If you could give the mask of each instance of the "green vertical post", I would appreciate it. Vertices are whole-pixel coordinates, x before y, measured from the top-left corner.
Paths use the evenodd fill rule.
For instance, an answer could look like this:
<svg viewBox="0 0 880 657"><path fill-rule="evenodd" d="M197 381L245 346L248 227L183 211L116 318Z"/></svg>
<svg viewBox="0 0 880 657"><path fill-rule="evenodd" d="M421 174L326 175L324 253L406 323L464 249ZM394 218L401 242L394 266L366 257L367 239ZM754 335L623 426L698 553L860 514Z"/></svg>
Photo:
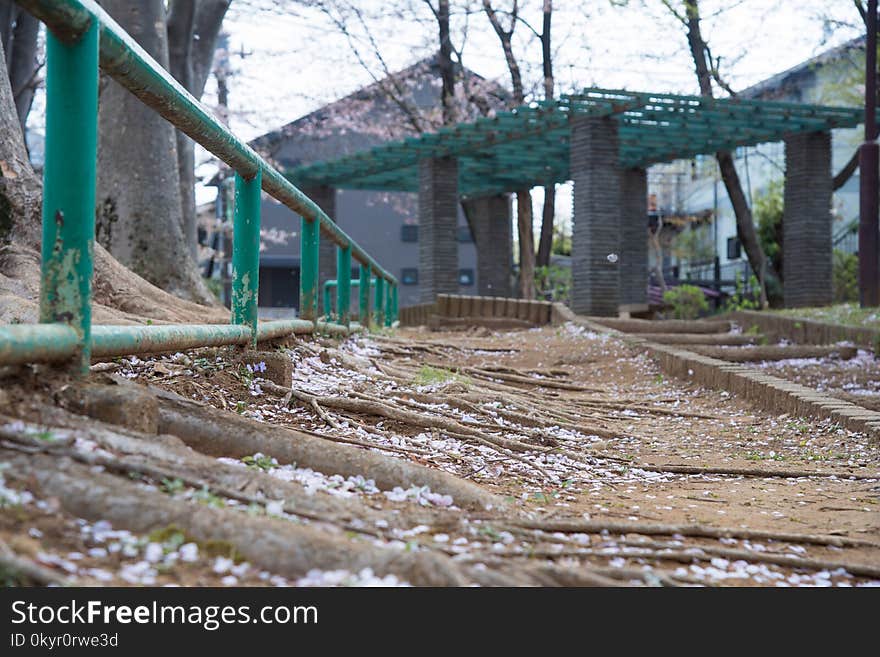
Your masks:
<svg viewBox="0 0 880 657"><path fill-rule="evenodd" d="M384 290L384 279L376 275L375 298L375 322L376 326L380 327L384 325L385 291Z"/></svg>
<svg viewBox="0 0 880 657"><path fill-rule="evenodd" d="M317 321L317 309L319 297L319 260L320 224L317 219L310 221L303 217L301 221L301 256L300 279L300 316L304 319Z"/></svg>
<svg viewBox="0 0 880 657"><path fill-rule="evenodd" d="M391 308L392 322L398 321L398 285L393 283L392 288Z"/></svg>
<svg viewBox="0 0 880 657"><path fill-rule="evenodd" d="M350 322L350 300L351 278L351 245L344 247L337 247L337 278L336 301L336 308L337 322L347 327Z"/></svg>
<svg viewBox="0 0 880 657"><path fill-rule="evenodd" d="M394 286L391 281L386 281L385 286L385 291L386 297L385 304L384 325L387 327L391 327L393 322L393 292Z"/></svg>
<svg viewBox="0 0 880 657"><path fill-rule="evenodd" d="M258 312L261 183L261 171L248 181L236 173L235 177L235 191L233 225L232 282L232 324L249 326L252 333L252 345L256 347Z"/></svg>
<svg viewBox="0 0 880 657"><path fill-rule="evenodd" d="M44 323L64 322L76 329L81 346L76 368L82 373L87 373L90 361L91 331L91 287L95 225L96 190L99 33L97 21L93 18L84 34L74 43L65 43L47 31L46 116L45 156L43 179L41 287L40 302L40 321Z"/></svg>
<svg viewBox="0 0 880 657"><path fill-rule="evenodd" d="M323 306L322 306L324 313L329 321L332 317L332 313L331 296L330 289L332 286L328 284L332 281L326 281L324 285L323 292Z"/></svg>
<svg viewBox="0 0 880 657"><path fill-rule="evenodd" d="M359 267L359 320L363 327L367 327L370 325L369 308L370 286L370 278L371 274L369 265L361 263Z"/></svg>

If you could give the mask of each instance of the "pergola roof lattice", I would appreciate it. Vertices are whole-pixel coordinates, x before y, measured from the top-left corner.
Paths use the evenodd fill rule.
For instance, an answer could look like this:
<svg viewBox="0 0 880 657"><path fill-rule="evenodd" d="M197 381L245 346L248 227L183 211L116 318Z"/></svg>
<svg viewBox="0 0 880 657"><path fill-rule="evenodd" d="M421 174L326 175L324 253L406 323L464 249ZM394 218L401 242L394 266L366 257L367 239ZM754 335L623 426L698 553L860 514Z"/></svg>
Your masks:
<svg viewBox="0 0 880 657"><path fill-rule="evenodd" d="M570 180L569 163L570 120L575 116L610 117L618 124L620 167L639 167L739 147L780 140L789 135L805 132L824 132L836 128L856 127L862 120L861 109L730 98L712 99L696 96L610 90L594 88L556 100L537 102L470 123L464 123L384 145L340 159L302 166L287 172L289 179L300 187L327 185L339 188L396 191L417 191L419 159L448 156L458 158L460 194L471 197Z"/></svg>

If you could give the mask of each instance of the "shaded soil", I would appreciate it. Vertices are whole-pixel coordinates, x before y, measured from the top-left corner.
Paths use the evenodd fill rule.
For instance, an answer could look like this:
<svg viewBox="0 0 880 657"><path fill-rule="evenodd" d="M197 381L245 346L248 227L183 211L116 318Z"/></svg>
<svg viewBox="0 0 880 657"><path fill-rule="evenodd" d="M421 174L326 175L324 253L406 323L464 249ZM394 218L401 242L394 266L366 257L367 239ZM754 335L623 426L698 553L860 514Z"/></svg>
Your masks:
<svg viewBox="0 0 880 657"><path fill-rule="evenodd" d="M254 455L248 462L222 457L218 462L246 469L255 479L274 477L299 487L311 499L345 503L363 509L359 526L384 550L408 550L447 557L474 577L490 572L523 583L552 584L862 585L880 583L880 448L863 436L832 425L758 411L725 392L710 391L664 377L646 353L572 323L563 327L501 332L486 329L441 333L410 329L336 342L302 341L277 346L292 360L292 387L317 403L289 400L261 376L260 363L230 349L210 349L152 359L119 359L94 368L164 389L256 421L295 428L400 459L443 470L477 484L508 502L504 508L469 510L413 481L383 491L370 482L370 472L344 477ZM317 571L284 578L240 559L231 546L198 544L171 528L156 527L152 534L95 539L96 520L82 521L12 472L5 471L5 503L0 512L0 537L13 551L63 576L85 584L399 584L406 578L390 572ZM30 419L35 402L53 403L63 380L31 368L5 380L0 411ZM175 482L144 478L141 484L197 509L204 503L240 515L231 500ZM704 531L650 532L647 523L754 532L750 537L707 538ZM840 387L869 368L826 373ZM819 376L823 363L798 368L801 377ZM372 402L371 410L355 411L338 400ZM349 530L337 531L339 543L358 540ZM103 555L100 548L115 541L120 551ZM820 536L821 540L793 539L789 534ZM13 499L31 488L35 499Z"/></svg>

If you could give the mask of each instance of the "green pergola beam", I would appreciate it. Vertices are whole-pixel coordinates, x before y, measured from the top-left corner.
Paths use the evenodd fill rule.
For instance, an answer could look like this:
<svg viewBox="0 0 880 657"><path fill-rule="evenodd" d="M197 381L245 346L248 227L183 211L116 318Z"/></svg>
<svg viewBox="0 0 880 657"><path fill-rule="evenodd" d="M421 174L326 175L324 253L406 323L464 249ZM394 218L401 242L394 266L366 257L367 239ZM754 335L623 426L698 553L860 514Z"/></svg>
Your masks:
<svg viewBox="0 0 880 657"><path fill-rule="evenodd" d="M568 180L570 121L576 117L610 117L619 124L620 162L623 167L644 166L699 154L781 140L795 133L854 127L862 120L859 109L734 98L709 99L698 96L641 92L597 88L551 101L539 101L472 122L443 127L435 132L383 145L341 159L299 167L286 174L293 183L303 185L323 184L343 188L391 191L418 191L418 161L430 157L456 157L459 162L459 191L464 195L512 191L521 187Z"/></svg>

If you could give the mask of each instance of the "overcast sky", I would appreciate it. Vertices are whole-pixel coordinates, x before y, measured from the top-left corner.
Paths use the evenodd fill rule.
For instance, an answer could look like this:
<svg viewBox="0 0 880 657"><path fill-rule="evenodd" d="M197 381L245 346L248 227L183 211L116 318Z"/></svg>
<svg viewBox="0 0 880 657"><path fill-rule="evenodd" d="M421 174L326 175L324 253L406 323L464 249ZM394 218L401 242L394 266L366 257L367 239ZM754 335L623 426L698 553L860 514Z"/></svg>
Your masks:
<svg viewBox="0 0 880 657"><path fill-rule="evenodd" d="M233 76L230 82L231 128L246 140L275 129L371 82L371 74L381 76L381 69L364 32L355 27L354 42L360 49L367 68L357 59L350 43L319 10L305 8L297 0L233 0L225 25L229 38ZM697 88L683 28L659 0L556 0L553 33L555 73L558 93L590 86L664 92L695 93ZM715 58L721 57L721 71L735 90L747 87L859 35L856 29L844 26L829 31L826 17L855 26L860 22L851 0L701 0L704 34ZM395 17L367 23L389 70L399 70L436 51L436 24L420 0L411 0L417 12L407 20ZM463 57L466 66L509 87L509 76L499 43L484 13L476 11L466 16L460 10L454 18L453 40L458 48L466 34ZM529 88L540 88L540 45L523 24L516 29L515 48ZM541 0L520 0L522 18L539 30ZM379 14L399 0L356 0L356 4L366 15ZM210 108L216 104L216 83L211 79L203 100ZM560 188L559 215L568 215L569 189ZM212 200L216 190L199 186L196 197L200 203ZM211 177L216 169L207 162L198 168L200 176ZM497 10L510 6L510 0L493 0ZM534 202L541 203L540 192Z"/></svg>
<svg viewBox="0 0 880 657"><path fill-rule="evenodd" d="M357 61L349 44L318 10L304 9L297 1L271 0L234 0L227 21L235 76L231 83L232 126L238 133L249 139L295 119L372 81L370 75ZM555 67L559 91L591 86L674 92L695 92L696 85L683 31L659 0L631 0L626 8L613 7L611 0L557 0L554 27ZM850 0L703 0L704 34L734 88L741 89L781 71L857 35L855 30L843 28L829 35L819 17L827 13L854 24L858 18ZM429 14L421 13L422 22L395 19L373 23L373 32L390 69L399 70L436 50L436 38ZM476 12L467 19L467 40L464 51L465 66L509 86L509 78L498 42L484 14ZM527 81L535 85L539 80L540 47L524 25L517 28L517 55L523 60ZM524 18L540 29L540 0L521 0ZM388 5L382 0L360 0L356 4L369 14ZM465 19L459 13L453 39L459 44ZM278 11L260 11L253 4L278 6ZM362 31L355 38L369 55ZM374 58L367 59L374 73L381 70ZM215 103L212 84L204 101ZM509 0L494 0L497 8L509 6Z"/></svg>

